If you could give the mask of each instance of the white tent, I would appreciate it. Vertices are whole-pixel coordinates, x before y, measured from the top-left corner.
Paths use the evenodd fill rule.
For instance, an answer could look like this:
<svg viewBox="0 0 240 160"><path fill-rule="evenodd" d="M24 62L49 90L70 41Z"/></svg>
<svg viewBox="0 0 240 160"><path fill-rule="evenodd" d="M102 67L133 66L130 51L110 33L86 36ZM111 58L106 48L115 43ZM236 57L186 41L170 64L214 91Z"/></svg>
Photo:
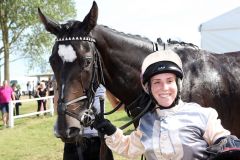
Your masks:
<svg viewBox="0 0 240 160"><path fill-rule="evenodd" d="M226 13L206 22L201 24L199 28L199 32L201 33L201 48L210 51L218 53L232 52L236 51L240 51L240 7L237 8L232 10Z"/></svg>

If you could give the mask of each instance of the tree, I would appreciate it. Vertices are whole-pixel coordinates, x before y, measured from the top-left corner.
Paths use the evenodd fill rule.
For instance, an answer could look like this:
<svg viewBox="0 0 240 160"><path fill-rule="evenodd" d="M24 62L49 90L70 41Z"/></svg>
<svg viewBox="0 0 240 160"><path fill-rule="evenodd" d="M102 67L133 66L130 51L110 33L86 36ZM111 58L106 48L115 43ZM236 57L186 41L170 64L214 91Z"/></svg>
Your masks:
<svg viewBox="0 0 240 160"><path fill-rule="evenodd" d="M1 31L0 36L2 44L0 40L0 57L4 57L4 76L7 81L10 77L9 68L9 60L10 54L14 54L15 59L22 58L29 58L29 61L33 60L29 63L31 68L34 62L35 65L38 64L38 66L42 64L46 66L46 64L41 62L47 61L44 59L44 55L51 53L51 49L53 42L53 37L45 31L44 26L40 23L37 10L38 7L50 17L59 21L61 21L72 18L76 16L76 12L74 0L16 0L0 0L0 29Z"/></svg>

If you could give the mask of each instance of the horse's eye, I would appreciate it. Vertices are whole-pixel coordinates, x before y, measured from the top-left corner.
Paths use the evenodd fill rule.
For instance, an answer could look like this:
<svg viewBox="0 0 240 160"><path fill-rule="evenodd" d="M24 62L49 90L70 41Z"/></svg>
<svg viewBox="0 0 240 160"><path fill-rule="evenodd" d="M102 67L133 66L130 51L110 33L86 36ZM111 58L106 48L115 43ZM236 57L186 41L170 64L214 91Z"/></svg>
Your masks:
<svg viewBox="0 0 240 160"><path fill-rule="evenodd" d="M86 65L88 66L91 62L89 59L87 60L86 61Z"/></svg>
<svg viewBox="0 0 240 160"><path fill-rule="evenodd" d="M86 58L85 57L84 66L84 67L88 67L91 63L92 58L90 57Z"/></svg>

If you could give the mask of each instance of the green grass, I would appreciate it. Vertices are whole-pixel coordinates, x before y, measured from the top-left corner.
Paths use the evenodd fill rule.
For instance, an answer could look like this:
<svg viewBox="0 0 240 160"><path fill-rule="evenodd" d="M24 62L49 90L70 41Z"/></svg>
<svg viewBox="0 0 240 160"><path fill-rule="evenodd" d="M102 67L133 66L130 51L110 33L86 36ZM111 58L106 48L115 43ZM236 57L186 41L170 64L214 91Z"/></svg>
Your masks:
<svg viewBox="0 0 240 160"><path fill-rule="evenodd" d="M45 160L62 160L63 150L63 142L59 139L56 138L53 134L53 126L55 122L56 116L46 115L48 116L39 116L41 117L33 116L25 118L15 119L14 128L8 128L2 129L2 120L0 123L0 147L1 145L0 158L2 160L40 160L38 159ZM117 126L120 126L124 124L129 121L129 119L124 111L118 111L118 112L106 117L110 120ZM37 110L37 102L29 102L23 103L20 109L20 114L32 112ZM115 154L114 154L115 160L128 160ZM134 126L131 126L125 130L126 133L130 133ZM109 104L107 102L107 110L110 110Z"/></svg>

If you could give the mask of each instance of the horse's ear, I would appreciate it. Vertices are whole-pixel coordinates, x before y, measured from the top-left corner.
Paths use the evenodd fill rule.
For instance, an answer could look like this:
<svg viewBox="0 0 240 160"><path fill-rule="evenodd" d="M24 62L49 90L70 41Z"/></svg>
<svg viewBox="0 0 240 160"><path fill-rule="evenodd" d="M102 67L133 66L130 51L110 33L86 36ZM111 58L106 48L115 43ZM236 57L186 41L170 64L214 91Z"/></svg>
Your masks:
<svg viewBox="0 0 240 160"><path fill-rule="evenodd" d="M84 19L82 23L82 24L85 28L85 30L88 34L97 24L98 12L98 7L95 1L93 1L93 4L91 9L87 15Z"/></svg>
<svg viewBox="0 0 240 160"><path fill-rule="evenodd" d="M44 15L40 9L41 8L38 8L38 12L40 19L44 25L46 30L51 33L55 35L57 35L60 31L61 27L60 24L57 23L50 19L46 16Z"/></svg>

